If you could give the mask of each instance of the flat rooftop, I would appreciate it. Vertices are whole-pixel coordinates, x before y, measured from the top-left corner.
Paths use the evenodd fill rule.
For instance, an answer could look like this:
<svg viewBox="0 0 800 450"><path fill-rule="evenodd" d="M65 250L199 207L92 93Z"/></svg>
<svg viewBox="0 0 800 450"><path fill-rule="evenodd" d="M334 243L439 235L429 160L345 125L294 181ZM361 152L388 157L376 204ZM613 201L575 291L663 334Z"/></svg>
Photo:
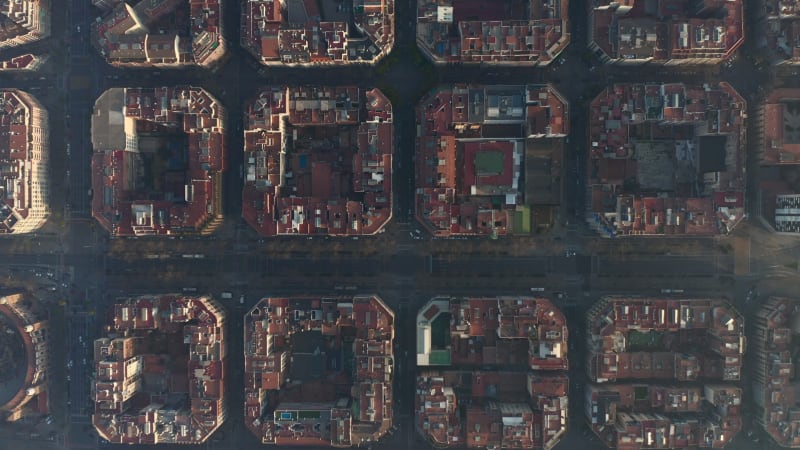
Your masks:
<svg viewBox="0 0 800 450"><path fill-rule="evenodd" d="M744 41L743 1L739 0L713 1L707 2L698 7L680 0L632 1L623 3L607 0L597 0L589 6L591 43L589 47L603 62L624 64L687 62L691 61L700 64L717 64L735 54Z"/></svg>
<svg viewBox="0 0 800 450"><path fill-rule="evenodd" d="M689 299L607 296L595 304L587 314L587 368L591 381L598 383L613 382L617 380L638 379L693 381L700 379L712 379L726 381L740 381L745 345L744 318L724 300L709 298Z"/></svg>

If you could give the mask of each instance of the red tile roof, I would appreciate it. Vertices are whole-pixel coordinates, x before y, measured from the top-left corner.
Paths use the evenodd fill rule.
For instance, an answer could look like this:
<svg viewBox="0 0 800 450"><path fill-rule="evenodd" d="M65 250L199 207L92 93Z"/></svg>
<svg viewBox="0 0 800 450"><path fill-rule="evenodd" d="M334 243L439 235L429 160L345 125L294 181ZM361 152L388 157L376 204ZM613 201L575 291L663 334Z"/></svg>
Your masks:
<svg viewBox="0 0 800 450"><path fill-rule="evenodd" d="M111 65L156 65L195 64L210 66L221 60L225 50L225 46L221 28L221 6L219 0L141 0L137 3L119 2L100 22L92 24L92 42Z"/></svg>

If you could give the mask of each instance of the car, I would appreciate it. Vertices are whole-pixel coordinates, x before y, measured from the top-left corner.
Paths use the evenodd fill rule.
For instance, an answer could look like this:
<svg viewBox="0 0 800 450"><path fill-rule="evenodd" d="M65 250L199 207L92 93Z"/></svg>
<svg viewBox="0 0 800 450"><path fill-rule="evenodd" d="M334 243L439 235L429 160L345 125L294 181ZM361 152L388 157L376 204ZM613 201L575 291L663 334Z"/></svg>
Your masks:
<svg viewBox="0 0 800 450"><path fill-rule="evenodd" d="M70 156L71 154L71 149L70 144L67 144L66 147L66 152L67 156Z"/></svg>
<svg viewBox="0 0 800 450"><path fill-rule="evenodd" d="M82 363L83 366L86 366L87 365L87 361L86 358L83 358Z"/></svg>

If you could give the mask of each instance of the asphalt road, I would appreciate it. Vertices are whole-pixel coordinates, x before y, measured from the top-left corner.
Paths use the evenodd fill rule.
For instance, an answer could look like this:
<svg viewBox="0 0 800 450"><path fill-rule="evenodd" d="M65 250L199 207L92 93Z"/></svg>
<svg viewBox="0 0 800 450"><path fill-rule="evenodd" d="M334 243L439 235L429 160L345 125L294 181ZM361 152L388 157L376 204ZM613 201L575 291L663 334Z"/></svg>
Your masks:
<svg viewBox="0 0 800 450"><path fill-rule="evenodd" d="M261 68L239 45L239 2L226 2L225 27L232 54L225 64L212 72L195 67L176 69L119 69L107 65L89 43L89 25L99 13L85 0L70 0L65 14L53 13L53 38L18 49L0 51L0 59L28 52L51 52L51 63L35 76L0 73L0 85L25 89L40 98L50 113L52 202L65 226L30 238L0 239L0 266L40 267L70 274L70 287L59 292L67 300L66 355L58 355L62 364L73 361L69 380L55 382L70 393L65 412L72 422L64 441L74 448L94 448L101 444L87 427L91 355L83 343L97 336L104 314L117 296L194 289L199 293L235 292L229 304L228 421L204 448L261 448L241 423L242 316L261 296L303 293L334 294L377 293L396 311L398 360L396 379L398 432L380 445L386 448L424 448L412 426L414 360L404 353L413 347L416 310L434 294L471 295L522 294L534 287L565 294L555 302L565 310L571 330L579 330L585 309L602 293L660 293L664 287L684 290L687 296L728 293L740 308L751 313L758 305L748 293L757 287L759 299L774 293L791 293L798 275L765 257L753 260L752 275L733 280L733 258L724 252L669 256L649 254L652 241L640 241L624 254L592 255L581 251L568 257L560 250L533 249L523 256L474 254L475 242L450 242L446 252L427 239L413 240L407 235L416 228L410 213L413 202L414 104L437 82L479 82L489 84L552 83L569 100L571 121L565 169L578 182L567 184L562 211L562 222L572 222L562 244L581 249L594 238L586 237L579 222L585 208L586 103L610 82L675 81L698 83L728 80L749 102L749 117L754 117L756 102L771 85L800 86L800 79L790 71L757 69L751 56L758 52L751 38L732 66L696 72L652 66L629 68L598 65L585 48L587 29L586 2L570 1L572 43L551 68L499 68L488 66L449 66L435 69L414 59L415 33L405 25L414 17L414 1L398 0L396 6L397 38L393 62L382 67L298 68ZM264 85L273 83L377 86L391 91L395 122L394 187L394 221L384 236L358 241L282 241L293 250L278 254L274 246L259 245L238 217L241 207L242 134L238 131L244 103ZM211 241L164 241L158 251L143 250L145 240L109 240L90 222L90 116L94 99L109 87L179 85L201 85L221 101L227 112L228 170L224 177L224 210L228 219L217 246ZM570 432L557 449L603 447L583 428L581 391L582 369L572 366ZM756 186L759 140L749 138L749 187ZM581 361L582 338L570 349L572 361ZM748 17L757 17L761 0L748 2ZM374 241L381 243L368 256L358 250ZM753 445L740 437L733 443L734 449ZM779 257L790 260L793 247L787 245ZM756 24L748 22L746 35L754 37ZM749 137L758 135L750 120ZM203 254L201 258L184 258L184 254Z"/></svg>

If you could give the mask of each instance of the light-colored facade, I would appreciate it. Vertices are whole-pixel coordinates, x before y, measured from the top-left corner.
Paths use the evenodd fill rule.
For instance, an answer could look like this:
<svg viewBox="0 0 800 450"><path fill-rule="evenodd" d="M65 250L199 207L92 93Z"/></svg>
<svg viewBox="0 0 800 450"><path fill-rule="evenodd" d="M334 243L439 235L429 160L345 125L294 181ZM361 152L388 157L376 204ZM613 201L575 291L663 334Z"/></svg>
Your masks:
<svg viewBox="0 0 800 450"><path fill-rule="evenodd" d="M93 425L102 438L114 444L202 444L220 427L227 417L224 388L226 372L226 313L220 304L208 297L187 297L175 294L124 299L113 306L113 323L106 326L105 335L94 342L94 360L96 376L90 384L94 402Z"/></svg>
<svg viewBox="0 0 800 450"><path fill-rule="evenodd" d="M5 0L0 3L0 22L5 22L0 32L0 49L7 48L34 42L49 36L51 31L50 19L51 15L50 4L51 0Z"/></svg>
<svg viewBox="0 0 800 450"><path fill-rule="evenodd" d="M35 97L25 92L13 89L0 91L0 149L6 150L0 154L0 162L4 167L0 176L0 189L3 195L0 204L0 233L29 233L35 231L45 224L50 212L49 203L49 176L48 172L49 152L49 132L48 113Z"/></svg>

